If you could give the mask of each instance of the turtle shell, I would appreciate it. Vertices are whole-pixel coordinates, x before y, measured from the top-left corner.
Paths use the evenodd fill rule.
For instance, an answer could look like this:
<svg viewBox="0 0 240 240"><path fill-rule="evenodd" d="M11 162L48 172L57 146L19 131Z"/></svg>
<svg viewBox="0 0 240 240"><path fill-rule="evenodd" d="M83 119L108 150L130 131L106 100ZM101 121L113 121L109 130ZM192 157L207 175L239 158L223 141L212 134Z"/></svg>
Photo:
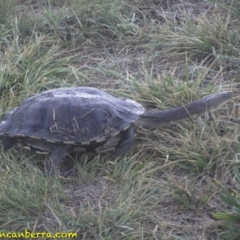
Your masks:
<svg viewBox="0 0 240 240"><path fill-rule="evenodd" d="M115 135L126 129L143 114L144 110L141 104L129 99L113 97L105 92L95 88L87 87L78 87L76 88L61 88L46 91L24 100L20 106L10 111L4 118L0 125L0 136L7 136L12 137L40 139L48 142L57 143L61 143L77 145L90 145L97 142L98 143L103 142Z"/></svg>

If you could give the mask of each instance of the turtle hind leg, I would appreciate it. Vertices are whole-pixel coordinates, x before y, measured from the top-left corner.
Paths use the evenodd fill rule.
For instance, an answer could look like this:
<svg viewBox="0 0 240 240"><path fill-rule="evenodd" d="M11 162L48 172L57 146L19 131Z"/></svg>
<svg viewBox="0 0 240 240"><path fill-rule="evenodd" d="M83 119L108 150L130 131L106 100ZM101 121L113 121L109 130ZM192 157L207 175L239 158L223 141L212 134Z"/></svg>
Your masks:
<svg viewBox="0 0 240 240"><path fill-rule="evenodd" d="M6 153L11 147L17 143L17 140L16 139L11 137L5 136L2 140L2 144L4 153Z"/></svg>
<svg viewBox="0 0 240 240"><path fill-rule="evenodd" d="M115 157L118 157L126 153L132 146L135 140L135 135L136 137L133 127L131 127L124 131L125 132L120 133L121 137L121 139L118 145L116 146Z"/></svg>
<svg viewBox="0 0 240 240"><path fill-rule="evenodd" d="M47 159L46 167L46 171L48 175L54 175L59 173L60 169L61 166L65 157L67 150L66 146L64 145L55 145L57 146L53 146L52 150L48 160Z"/></svg>

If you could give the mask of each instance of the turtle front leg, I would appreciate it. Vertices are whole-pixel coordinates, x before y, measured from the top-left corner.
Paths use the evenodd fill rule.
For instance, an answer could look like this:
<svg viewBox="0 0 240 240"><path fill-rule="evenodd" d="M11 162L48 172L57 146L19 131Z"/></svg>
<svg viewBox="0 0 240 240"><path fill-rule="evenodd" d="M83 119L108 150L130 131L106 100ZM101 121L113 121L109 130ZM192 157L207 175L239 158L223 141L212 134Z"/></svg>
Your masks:
<svg viewBox="0 0 240 240"><path fill-rule="evenodd" d="M52 150L48 160L47 161L46 166L46 170L48 175L54 175L58 173L59 173L60 169L61 166L65 157L67 150L66 146L64 145L55 145L57 146L53 146Z"/></svg>
<svg viewBox="0 0 240 240"><path fill-rule="evenodd" d="M135 137L136 135L132 126L125 131L119 134L121 139L118 145L116 146L115 157L118 157L126 153L132 146L135 140Z"/></svg>
<svg viewBox="0 0 240 240"><path fill-rule="evenodd" d="M114 156L116 158L117 158L126 153L132 146L135 140L135 134L134 129L131 125L127 130L121 132L117 135L111 138L105 143L101 146L97 148L94 149L96 153L101 153L111 151L115 151Z"/></svg>

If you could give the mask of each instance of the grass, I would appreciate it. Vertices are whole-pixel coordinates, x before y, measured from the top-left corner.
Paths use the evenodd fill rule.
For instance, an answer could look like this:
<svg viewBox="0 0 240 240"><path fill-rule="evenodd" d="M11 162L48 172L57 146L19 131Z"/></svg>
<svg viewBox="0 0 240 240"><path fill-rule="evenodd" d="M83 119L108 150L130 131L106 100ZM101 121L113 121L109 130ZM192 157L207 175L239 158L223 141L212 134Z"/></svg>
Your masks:
<svg viewBox="0 0 240 240"><path fill-rule="evenodd" d="M130 98L142 103L147 109L158 109L165 110L195 100L212 93L227 90L233 91L234 96L233 101L213 115L185 120L161 129L152 131L138 130L138 137L133 149L116 161L108 154L96 156L91 154L71 156L77 171L74 175L68 178L51 178L46 176L42 170L45 157L15 147L6 155L0 153L0 226L1 232L23 231L27 229L33 232L78 232L78 239L209 239L239 239L239 222L235 223L219 220L228 213L237 212L236 207L239 200L229 199L231 194L226 191L239 192L239 184L234 177L238 167L240 147L238 141L239 126L238 95L240 69L239 64L239 1L189 1L165 0L153 1L131 0L95 0L91 1L79 0L31 1L0 1L0 50L1 60L0 70L1 116L28 97L45 90L59 87L88 86L98 87L117 96Z"/></svg>

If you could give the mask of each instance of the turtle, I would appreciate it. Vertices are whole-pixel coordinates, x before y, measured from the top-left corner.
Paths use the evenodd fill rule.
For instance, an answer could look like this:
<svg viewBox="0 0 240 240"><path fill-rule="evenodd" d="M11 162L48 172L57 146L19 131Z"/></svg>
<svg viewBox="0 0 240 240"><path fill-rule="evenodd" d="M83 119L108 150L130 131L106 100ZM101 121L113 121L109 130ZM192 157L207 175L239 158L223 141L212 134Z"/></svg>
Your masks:
<svg viewBox="0 0 240 240"><path fill-rule="evenodd" d="M232 92L228 91L212 94L200 99L179 107L162 111L151 111L145 110L141 104L131 99L115 97L100 89L91 87L74 87L70 88L58 88L44 91L23 101L19 106L14 108L7 113L0 124L0 138L2 141L3 152L6 153L10 148L16 144L27 149L33 150L37 153L43 153L49 155L46 165L46 172L51 175L58 172L67 153L77 151L86 151L98 153L113 151L115 157L119 157L128 151L134 142L136 136L135 131L138 128L155 129L173 122L197 115L202 115L209 111L218 109L229 101L232 97Z"/></svg>

